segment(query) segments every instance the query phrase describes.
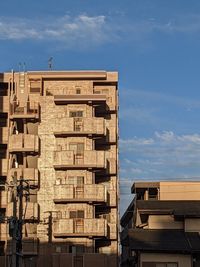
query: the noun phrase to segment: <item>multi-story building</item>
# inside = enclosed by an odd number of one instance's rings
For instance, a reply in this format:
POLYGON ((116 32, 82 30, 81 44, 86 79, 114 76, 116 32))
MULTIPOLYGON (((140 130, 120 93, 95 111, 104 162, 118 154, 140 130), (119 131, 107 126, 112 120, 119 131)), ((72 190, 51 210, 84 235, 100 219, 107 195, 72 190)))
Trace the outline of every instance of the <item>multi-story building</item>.
POLYGON ((132 187, 132 193, 136 195, 127 209, 121 219, 121 225, 123 229, 121 235, 122 253, 121 262, 121 266, 154 267, 200 267, 200 182, 166 182, 135 182, 132 187))
POLYGON ((0 174, 1 185, 0 198, 0 223, 0 266, 12 266, 18 249, 17 258, 20 262, 20 266, 50 266, 54 267, 69 266, 79 267, 96 266, 117 266, 118 262, 118 122, 118 94, 117 90, 118 76, 117 72, 95 71, 34 71, 30 72, 13 72, 0 74, 0 174), (22 249, 16 247, 15 230, 22 228, 22 249), (21 225, 16 226, 14 218, 18 218, 21 225))

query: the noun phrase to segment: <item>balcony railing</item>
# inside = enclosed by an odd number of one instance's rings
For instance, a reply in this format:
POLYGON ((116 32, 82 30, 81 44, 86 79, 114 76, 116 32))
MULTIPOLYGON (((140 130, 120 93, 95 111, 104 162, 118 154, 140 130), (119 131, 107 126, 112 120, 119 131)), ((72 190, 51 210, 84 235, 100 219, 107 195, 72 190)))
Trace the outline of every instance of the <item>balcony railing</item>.
POLYGON ((106 168, 105 152, 103 151, 84 151, 80 154, 73 152, 75 151, 68 150, 65 150, 61 151, 55 151, 54 158, 54 168, 58 169, 61 168, 68 168, 72 169, 76 168, 81 168, 85 169, 86 168, 97 169, 102 168, 106 168))
POLYGON ((93 118, 89 117, 91 118, 61 118, 55 125, 55 127, 54 134, 59 136, 62 135, 106 135, 105 120, 102 118, 93 118))
POLYGON ((39 118, 39 103, 37 102, 32 102, 28 101, 25 105, 26 106, 20 106, 18 101, 12 101, 14 102, 10 103, 10 118, 39 118))
POLYGON ((62 104, 79 103, 101 103, 106 102, 106 95, 93 94, 83 95, 79 94, 73 95, 68 95, 61 92, 60 93, 59 95, 54 95, 54 102, 57 104, 62 104))
POLYGON ((20 180, 21 178, 26 181, 27 181, 29 185, 36 186, 38 186, 38 169, 32 168, 13 168, 9 170, 9 172, 8 179, 10 181, 8 182, 13 181, 13 177, 16 175, 17 180, 20 180))
MULTIPOLYGON (((24 214, 24 220, 31 221, 37 221, 39 218, 39 208, 38 203, 28 202, 23 202, 23 210, 25 211, 24 214)), ((7 215, 9 216, 13 216, 13 202, 9 202, 11 203, 8 203, 7 210, 7 215)))
POLYGON ((54 100, 55 104, 69 104, 82 103, 101 104, 107 104, 109 110, 115 111, 117 109, 116 100, 115 96, 99 94, 88 94, 82 95, 77 94, 71 95, 63 93, 65 92, 60 91, 60 94, 54 95, 54 100))
POLYGON ((107 236, 107 223, 105 219, 59 219, 54 221, 53 226, 53 234, 55 237, 74 236, 90 236, 103 237, 107 236))
POLYGON ((39 148, 39 140, 37 135, 29 134, 14 134, 10 136, 9 145, 9 151, 14 152, 38 152, 39 148))
POLYGON ((68 184, 62 184, 58 185, 54 185, 54 202, 56 203, 77 202, 91 202, 95 203, 102 202, 106 202, 107 200, 107 193, 106 189, 104 185, 92 184, 86 184, 77 186, 68 184))

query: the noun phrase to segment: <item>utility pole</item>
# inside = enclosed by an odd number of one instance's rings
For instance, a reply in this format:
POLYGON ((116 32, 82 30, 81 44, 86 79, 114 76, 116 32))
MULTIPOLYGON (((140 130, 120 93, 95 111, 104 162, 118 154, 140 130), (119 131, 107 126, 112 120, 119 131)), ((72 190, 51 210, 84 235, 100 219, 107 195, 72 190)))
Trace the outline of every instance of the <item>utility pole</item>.
POLYGON ((9 220, 9 233, 12 237, 12 267, 17 267, 17 253, 16 255, 17 241, 16 243, 17 239, 17 178, 16 173, 13 178, 13 190, 12 194, 13 202, 13 215, 9 220))
POLYGON ((17 180, 17 173, 14 173, 13 179, 13 183, 10 185, 8 185, 8 188, 11 188, 12 192, 13 210, 13 216, 7 218, 7 220, 9 224, 9 234, 12 238, 12 249, 11 266, 14 267, 21 267, 22 265, 22 232, 24 220, 23 215, 23 197, 27 198, 28 197, 30 193, 29 191, 30 187, 28 182, 21 176, 19 180, 17 180), (24 181, 26 185, 24 187, 24 181), (23 192, 26 191, 25 193, 23 192))

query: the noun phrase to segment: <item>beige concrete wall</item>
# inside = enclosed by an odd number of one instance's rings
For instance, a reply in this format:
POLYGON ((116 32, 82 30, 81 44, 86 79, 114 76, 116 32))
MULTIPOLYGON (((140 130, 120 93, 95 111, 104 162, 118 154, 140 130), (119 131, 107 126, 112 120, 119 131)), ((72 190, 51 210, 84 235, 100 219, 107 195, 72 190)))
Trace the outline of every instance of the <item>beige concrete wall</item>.
POLYGON ((160 182, 160 200, 199 200, 200 198, 200 183, 198 182, 183 182, 179 181, 181 182, 160 182))
POLYGON ((184 222, 180 221, 175 221, 173 216, 167 215, 149 215, 148 224, 148 228, 151 229, 183 229, 184 227, 184 222))
POLYGON ((179 267, 192 267, 192 260, 190 255, 174 254, 167 254, 159 253, 161 254, 155 253, 141 253, 140 258, 140 267, 143 267, 143 263, 146 262, 160 262, 158 263, 167 262, 177 262, 179 267))
POLYGON ((185 231, 188 232, 200 232, 200 219, 198 218, 185 218, 185 231))

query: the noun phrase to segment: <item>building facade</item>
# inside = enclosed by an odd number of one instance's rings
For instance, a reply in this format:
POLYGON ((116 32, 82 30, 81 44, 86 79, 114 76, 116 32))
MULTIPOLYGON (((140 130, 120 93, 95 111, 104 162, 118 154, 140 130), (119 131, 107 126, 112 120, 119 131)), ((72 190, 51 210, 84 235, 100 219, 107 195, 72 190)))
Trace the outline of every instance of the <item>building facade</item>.
POLYGON ((13 261, 20 261, 20 266, 50 266, 55 267, 68 266, 80 267, 95 266, 117 266, 118 262, 118 124, 118 76, 117 72, 95 71, 37 71, 31 72, 4 73, 0 75, 0 111, 1 121, 0 128, 1 140, 0 165, 1 193, 0 204, 1 212, 0 259, 2 266, 12 266, 13 261), (16 241, 15 235, 21 226, 23 242, 19 246, 20 230, 16 241), (19 225, 16 226, 15 218, 19 218, 19 225), (20 253, 16 260, 15 254, 18 249, 20 253))
POLYGON ((121 261, 121 266, 150 267, 200 267, 200 182, 166 182, 135 182, 132 187, 132 193, 136 195, 133 200, 125 212, 121 219, 122 232, 121 233, 122 254, 121 261))

